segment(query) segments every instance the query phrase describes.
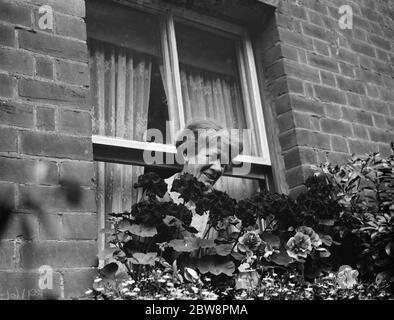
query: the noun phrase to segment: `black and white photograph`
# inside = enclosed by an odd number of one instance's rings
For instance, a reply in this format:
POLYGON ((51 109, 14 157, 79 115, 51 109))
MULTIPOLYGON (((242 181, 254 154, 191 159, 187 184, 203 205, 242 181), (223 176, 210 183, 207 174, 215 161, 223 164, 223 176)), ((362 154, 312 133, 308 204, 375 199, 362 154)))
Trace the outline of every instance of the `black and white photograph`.
POLYGON ((251 303, 265 306, 261 300, 337 300, 394 300, 394 0, 0 0, 0 300, 77 300, 80 304, 100 300, 139 300, 133 311, 138 318, 232 317, 251 315, 251 303))

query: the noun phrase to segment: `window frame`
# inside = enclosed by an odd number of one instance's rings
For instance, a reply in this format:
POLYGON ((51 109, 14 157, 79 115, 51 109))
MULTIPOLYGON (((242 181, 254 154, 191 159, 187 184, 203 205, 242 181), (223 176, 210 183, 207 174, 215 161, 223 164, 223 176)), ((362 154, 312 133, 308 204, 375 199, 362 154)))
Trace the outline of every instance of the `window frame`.
MULTIPOLYGON (((165 83, 167 87, 170 120, 175 120, 175 127, 182 128, 185 124, 185 119, 182 96, 178 55, 175 32, 175 20, 223 36, 241 40, 237 43, 237 61, 247 127, 253 129, 257 139, 256 143, 261 146, 259 153, 263 156, 259 157, 248 155, 239 155, 234 159, 238 162, 250 164, 251 171, 247 174, 239 175, 238 177, 263 180, 267 189, 271 189, 272 183, 271 179, 272 173, 271 159, 268 144, 263 108, 263 104, 254 56, 252 41, 246 28, 226 21, 198 13, 189 9, 181 8, 161 2, 156 3, 125 1, 127 0, 115 0, 113 4, 120 4, 158 16, 160 23, 161 45, 163 63, 166 79, 165 83)), ((100 135, 92 135, 93 161, 106 162, 143 166, 147 166, 143 159, 143 153, 148 150, 165 155, 176 156, 176 147, 172 145, 138 141, 100 135)), ((99 253, 105 253, 105 233, 104 233, 106 217, 103 215, 98 217, 99 231, 98 239, 99 253)), ((181 169, 180 164, 161 164, 156 166, 163 168, 181 169)), ((169 133, 172 140, 175 136, 176 128, 172 128, 169 133)), ((223 173, 227 176, 237 176, 233 171, 223 173)), ((99 258, 99 263, 102 267, 105 259, 99 258)), ((98 170, 104 170, 102 164, 98 170)))
MULTIPOLYGON (((263 156, 238 155, 235 160, 242 163, 250 163, 252 169, 250 173, 241 177, 266 179, 266 174, 271 168, 271 161, 264 118, 262 102, 254 57, 252 42, 246 28, 229 22, 197 13, 191 10, 177 7, 173 5, 161 3, 143 3, 119 0, 115 2, 159 16, 161 32, 162 57, 166 76, 166 84, 168 92, 170 119, 175 121, 175 128, 171 128, 170 137, 174 140, 175 131, 185 126, 185 119, 182 98, 179 64, 174 22, 179 21, 223 36, 241 40, 237 47, 237 56, 241 89, 243 98, 245 115, 247 120, 247 127, 253 130, 257 140, 257 144, 260 148, 259 153, 263 156)), ((146 165, 141 159, 141 151, 146 150, 173 154, 175 148, 169 145, 107 137, 100 135, 92 135, 94 160, 137 165, 146 165), (122 150, 121 156, 114 154, 114 160, 110 158, 106 149, 117 150, 122 150)), ((230 172, 226 172, 225 175, 236 176, 230 172)))

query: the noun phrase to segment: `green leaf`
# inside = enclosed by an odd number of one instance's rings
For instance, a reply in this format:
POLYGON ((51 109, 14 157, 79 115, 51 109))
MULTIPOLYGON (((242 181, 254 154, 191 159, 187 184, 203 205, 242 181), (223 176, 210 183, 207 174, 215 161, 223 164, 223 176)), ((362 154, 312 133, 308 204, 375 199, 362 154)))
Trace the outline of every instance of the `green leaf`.
POLYGON ((230 243, 228 244, 221 244, 216 246, 215 249, 217 254, 221 256, 226 256, 230 254, 234 245, 235 244, 230 243))
POLYGON ((294 261, 293 258, 290 257, 285 250, 282 249, 279 253, 275 252, 270 255, 270 260, 279 265, 287 266, 288 265, 294 261))
POLYGON ((320 257, 322 258, 326 258, 330 256, 331 254, 327 249, 323 248, 317 248, 314 250, 317 250, 320 257))
POLYGON ((151 265, 153 266, 154 265, 156 260, 157 254, 156 252, 149 252, 145 254, 145 253, 138 252, 133 254, 132 258, 129 258, 133 264, 151 265))
POLYGON ((209 272, 215 275, 218 275, 222 273, 229 276, 232 276, 235 270, 235 266, 234 262, 223 257, 217 256, 205 256, 197 262, 197 268, 199 269, 202 274, 204 274, 209 272))
POLYGON ((322 234, 318 233, 320 234, 318 234, 323 244, 327 246, 331 246, 333 242, 333 240, 331 236, 322 234))
POLYGON ((394 242, 390 242, 385 246, 385 250, 388 256, 394 256, 394 242))
POLYGON ((111 262, 103 267, 103 268, 99 270, 100 275, 104 278, 106 279, 109 278, 113 278, 115 275, 118 269, 118 264, 115 262, 111 262))
POLYGON ((143 237, 152 237, 157 234, 157 230, 156 227, 145 226, 140 224, 131 224, 127 229, 129 232, 135 235, 143 237))
POLYGON ((262 240, 267 243, 273 248, 275 249, 279 249, 280 245, 280 239, 278 236, 274 235, 271 233, 267 232, 263 232, 260 237, 261 237, 262 240))

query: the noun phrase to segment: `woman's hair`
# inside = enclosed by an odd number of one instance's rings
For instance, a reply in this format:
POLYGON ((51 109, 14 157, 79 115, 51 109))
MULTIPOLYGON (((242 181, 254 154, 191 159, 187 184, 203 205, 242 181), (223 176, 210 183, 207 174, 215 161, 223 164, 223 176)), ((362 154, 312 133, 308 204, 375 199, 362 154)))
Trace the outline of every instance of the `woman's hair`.
POLYGON ((193 143, 196 150, 199 150, 201 142, 203 142, 205 147, 207 142, 207 141, 214 138, 219 139, 223 143, 228 145, 230 149, 230 153, 231 159, 235 157, 243 151, 243 145, 241 141, 236 137, 230 136, 229 131, 214 121, 209 119, 204 119, 202 120, 195 120, 187 124, 184 129, 179 132, 176 139, 175 144, 176 148, 178 149, 185 144, 189 145, 193 143))

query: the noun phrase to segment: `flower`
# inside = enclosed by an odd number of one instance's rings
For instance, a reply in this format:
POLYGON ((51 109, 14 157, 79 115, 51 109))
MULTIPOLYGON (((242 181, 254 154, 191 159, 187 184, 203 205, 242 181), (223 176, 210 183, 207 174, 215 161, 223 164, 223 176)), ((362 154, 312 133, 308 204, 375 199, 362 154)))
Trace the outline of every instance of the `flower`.
POLYGON ((296 231, 299 232, 301 232, 306 235, 310 237, 313 248, 316 248, 323 244, 319 236, 312 228, 305 226, 300 226, 302 227, 298 227, 296 231))
POLYGON ((337 276, 337 282, 340 288, 343 289, 352 289, 357 283, 357 277, 359 273, 357 270, 353 269, 349 266, 348 265, 344 265, 339 268, 339 270, 337 276))
POLYGON ((262 242, 262 241, 257 231, 247 231, 244 235, 240 237, 238 241, 237 248, 240 252, 255 251, 258 249, 262 242))
POLYGON ((303 258, 306 258, 308 254, 312 251, 312 243, 311 238, 307 235, 301 232, 297 232, 294 237, 292 237, 288 240, 287 245, 288 249, 287 250, 287 254, 298 261, 303 261, 303 258))

